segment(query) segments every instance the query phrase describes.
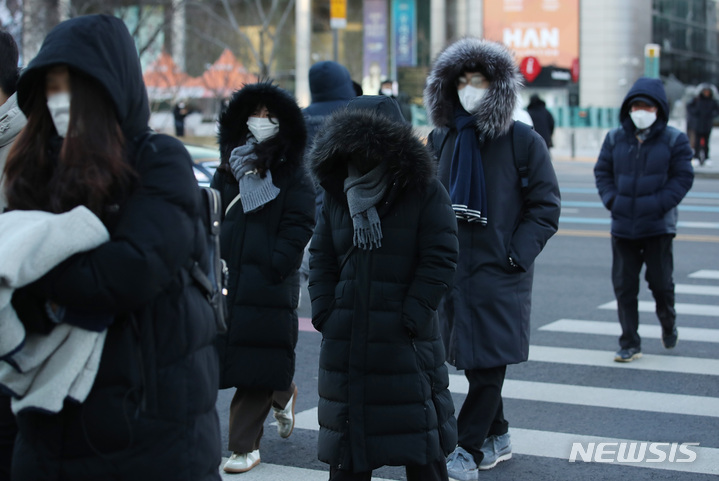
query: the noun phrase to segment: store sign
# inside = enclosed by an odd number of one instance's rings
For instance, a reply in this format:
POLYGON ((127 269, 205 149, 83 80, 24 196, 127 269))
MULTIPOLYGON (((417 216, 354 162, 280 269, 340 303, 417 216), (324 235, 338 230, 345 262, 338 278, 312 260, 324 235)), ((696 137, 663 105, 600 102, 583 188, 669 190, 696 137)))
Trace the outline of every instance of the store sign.
POLYGON ((379 94, 381 80, 388 78, 388 52, 389 48, 388 35, 388 0, 364 0, 363 11, 363 41, 364 45, 363 54, 363 72, 362 87, 364 92, 369 95, 379 94))
POLYGON ((330 27, 333 29, 343 29, 347 27, 347 0, 330 0, 330 27))
POLYGON ((417 27, 416 4, 416 0, 393 0, 393 12, 396 64, 397 67, 413 67, 417 65, 417 56, 416 52, 417 36, 417 27))
POLYGON ((539 62, 536 57, 525 57, 520 64, 520 71, 524 76, 530 83, 534 81, 541 71, 541 66, 539 62))
POLYGON ((579 58, 579 0, 494 0, 484 2, 484 34, 485 38, 502 43, 515 53, 516 59, 534 58, 543 66, 553 66, 571 69, 573 60, 579 58))

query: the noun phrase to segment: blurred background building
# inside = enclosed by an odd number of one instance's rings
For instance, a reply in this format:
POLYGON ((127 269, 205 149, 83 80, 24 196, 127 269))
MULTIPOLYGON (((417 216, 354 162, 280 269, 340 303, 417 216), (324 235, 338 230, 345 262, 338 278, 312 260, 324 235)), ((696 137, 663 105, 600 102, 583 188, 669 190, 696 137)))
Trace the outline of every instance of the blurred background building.
POLYGON ((378 93, 380 81, 388 78, 397 81, 398 90, 410 96, 416 125, 427 121, 422 106, 422 88, 433 58, 447 44, 468 34, 503 42, 514 51, 527 86, 522 94, 524 106, 532 93, 539 93, 561 125, 609 127, 616 123, 618 107, 631 84, 645 72, 645 45, 659 44, 659 72, 678 116, 684 115, 681 107, 697 83, 719 83, 719 36, 716 0, 76 0, 0 0, 0 22, 18 38, 25 63, 36 53, 46 32, 62 19, 90 13, 109 13, 123 18, 135 38, 145 71, 157 83, 149 88, 155 110, 166 110, 179 99, 190 100, 207 121, 215 117, 228 93, 246 81, 270 77, 295 94, 302 105, 309 103, 308 69, 315 62, 334 59, 345 65, 367 94, 378 93))

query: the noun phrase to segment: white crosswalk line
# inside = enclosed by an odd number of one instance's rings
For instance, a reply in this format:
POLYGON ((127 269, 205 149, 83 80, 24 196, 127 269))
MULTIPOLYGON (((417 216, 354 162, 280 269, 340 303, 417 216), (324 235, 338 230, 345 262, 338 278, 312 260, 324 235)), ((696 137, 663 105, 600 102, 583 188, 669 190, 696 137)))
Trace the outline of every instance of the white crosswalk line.
POLYGON ((688 276, 689 278, 710 279, 719 280, 719 270, 700 270, 693 273, 688 276))
MULTIPOLYGON (((572 443, 578 442, 583 443, 600 443, 643 442, 638 440, 618 439, 577 434, 515 428, 510 428, 513 454, 548 457, 568 460, 571 452, 572 443)), ((697 453, 697 460, 692 463, 672 463, 668 462, 658 463, 642 462, 627 464, 631 466, 705 474, 719 474, 719 449, 696 446, 691 449, 697 453)), ((297 414, 295 428, 318 431, 319 427, 317 420, 317 407, 297 414)), ((692 442, 696 440, 687 439, 676 442, 692 442)))
POLYGON ((613 353, 606 350, 593 350, 531 345, 529 352, 529 361, 614 368, 619 369, 642 370, 681 373, 690 374, 719 376, 719 360, 665 355, 656 355, 644 354, 640 362, 624 363, 613 362, 613 353))
MULTIPOLYGON (((621 333, 621 329, 618 322, 608 322, 584 320, 561 319, 538 328, 541 331, 546 331, 587 334, 606 335, 618 337, 621 333)), ((679 342, 686 341, 691 341, 719 343, 719 329, 715 329, 683 327, 680 323, 678 327, 679 333, 679 342)), ((639 329, 639 333, 642 338, 661 339, 661 327, 657 324, 640 324, 639 329)))
POLYGON ((684 294, 696 295, 719 296, 719 287, 717 286, 694 285, 688 284, 675 284, 675 293, 684 294))
MULTIPOLYGON (((506 398, 577 405, 653 412, 669 414, 688 415, 719 417, 719 398, 609 388, 602 388, 564 384, 514 380, 506 379, 502 391, 502 397, 506 398)), ((468 394, 468 382, 465 375, 450 375, 450 391, 454 393, 468 394)))
MULTIPOLYGON (((326 481, 329 476, 329 468, 326 470, 316 470, 286 466, 262 463, 251 470, 238 476, 238 474, 231 474, 223 472, 222 467, 228 458, 223 458, 220 467, 220 475, 223 480, 242 481, 276 481, 281 480, 304 481, 326 481)), ((384 478, 372 477, 372 481, 395 481, 384 478)))
MULTIPOLYGON (((715 317, 719 317, 719 305, 690 304, 686 303, 676 303, 675 307, 677 314, 715 317)), ((656 309, 654 301, 639 301, 639 305, 638 308, 639 312, 647 312, 654 313, 656 309)), ((617 301, 611 301, 598 307, 599 309, 608 310, 617 310, 617 301)))

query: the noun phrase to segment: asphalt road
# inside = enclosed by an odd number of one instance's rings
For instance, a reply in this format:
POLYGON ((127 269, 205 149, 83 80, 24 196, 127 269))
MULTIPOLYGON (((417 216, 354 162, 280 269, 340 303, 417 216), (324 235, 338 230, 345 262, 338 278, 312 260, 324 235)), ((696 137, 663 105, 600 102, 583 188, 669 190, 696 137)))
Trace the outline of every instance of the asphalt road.
MULTIPOLYGON (((514 458, 480 475, 480 479, 577 480, 633 479, 638 480, 710 480, 719 475, 719 254, 719 179, 698 178, 680 208, 679 235, 674 243, 679 339, 677 348, 668 352, 662 347, 650 293, 643 282, 640 300, 644 358, 626 365, 612 362, 619 332, 610 277, 611 257, 608 214, 599 202, 594 185, 591 163, 556 161, 555 166, 562 190, 563 208, 560 230, 537 260, 533 299, 530 362, 508 367, 505 389, 505 413, 512 435, 514 458), (614 460, 621 442, 670 443, 645 447, 644 461, 626 464, 595 461, 614 460), (569 462, 572 443, 582 443, 585 457, 592 442, 596 451, 587 463, 577 454, 575 463, 569 462), (692 463, 679 447, 680 443, 700 443, 683 447, 697 455, 692 463), (647 462, 662 457, 651 450, 664 452, 664 462, 647 462)), ((281 440, 268 416, 261 448, 262 465, 242 475, 223 475, 226 479, 251 480, 327 480, 327 466, 316 460, 317 365, 321 336, 302 321, 297 352, 296 382, 299 388, 297 426, 290 439, 281 440)), ((217 407, 222 426, 224 450, 227 444, 227 421, 232 390, 220 391, 217 407)), ((451 368, 451 388, 457 410, 463 401, 464 376, 451 368)), ((388 467, 374 472, 376 479, 406 479, 402 468, 388 467)), ((304 289, 299 316, 310 318, 309 297, 304 289)))

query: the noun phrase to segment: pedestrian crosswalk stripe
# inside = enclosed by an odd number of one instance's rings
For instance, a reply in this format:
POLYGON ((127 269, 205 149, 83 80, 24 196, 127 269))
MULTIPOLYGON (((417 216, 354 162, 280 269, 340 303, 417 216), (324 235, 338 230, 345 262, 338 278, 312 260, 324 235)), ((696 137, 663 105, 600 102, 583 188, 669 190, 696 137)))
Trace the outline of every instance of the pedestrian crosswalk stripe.
MULTIPOLYGON (((220 467, 220 475, 223 480, 227 480, 238 481, 241 477, 241 481, 274 481, 281 480, 304 481, 326 481, 329 476, 329 467, 325 470, 318 470, 279 465, 273 464, 261 463, 250 471, 243 473, 239 478, 237 474, 224 473, 222 467, 228 458, 223 458, 220 467)), ((371 477, 372 481, 395 481, 384 478, 371 477)))
MULTIPOLYGON (((510 431, 513 454, 548 457, 562 459, 568 461, 573 443, 601 443, 642 442, 638 441, 594 436, 517 428, 511 427, 510 431)), ((699 446, 692 446, 697 455, 697 459, 692 463, 654 463, 646 462, 627 464, 631 466, 678 471, 702 474, 719 474, 719 449, 699 446)), ((317 407, 296 414, 295 429, 319 430, 319 426, 317 422, 317 407)), ((670 441, 677 442, 695 442, 695 439, 679 439, 670 441)), ((660 441, 669 441, 665 438, 660 441)))
MULTIPOLYGON (((547 331, 573 333, 607 335, 618 337, 621 333, 621 329, 618 322, 607 322, 584 320, 560 319, 539 328, 539 330, 547 331)), ((715 329, 683 327, 679 323, 679 342, 686 341, 693 341, 719 343, 719 329, 715 329)), ((661 328, 656 320, 656 324, 640 324, 639 329, 639 333, 642 338, 661 339, 661 328)))
MULTIPOLYGON (((572 213, 564 207, 573 208, 590 208, 605 209, 604 205, 600 202, 586 201, 562 201, 562 214, 572 213)), ((704 206, 681 204, 679 204, 679 212, 696 212, 715 213, 719 213, 719 207, 713 206, 704 206)))
MULTIPOLYGON (((690 284, 675 284, 675 293, 683 294, 698 295, 719 296, 719 286, 694 285, 690 284)), ((718 311, 719 310, 719 306, 717 306, 718 311)))
MULTIPOLYGON (((609 408, 682 415, 689 415, 713 417, 719 417, 719 398, 665 393, 584 386, 506 379, 502 391, 503 398, 609 408)), ((465 375, 450 375, 450 391, 454 393, 468 394, 468 382, 465 375)))
MULTIPOLYGON (((611 219, 607 218, 591 217, 572 217, 560 216, 559 222, 562 223, 588 224, 599 225, 607 225, 611 224, 611 219)), ((715 222, 704 222, 684 221, 680 221, 676 224, 678 228, 703 229, 719 229, 719 223, 715 222)))
POLYGON ((531 345, 529 352, 529 361, 567 364, 635 370, 642 370, 690 374, 719 376, 719 360, 713 359, 686 357, 677 356, 644 354, 640 362, 622 363, 614 362, 613 352, 606 350, 593 350, 531 345))
MULTIPOLYGON (((675 303, 675 309, 677 314, 684 315, 719 317, 719 305, 690 304, 688 303, 675 303)), ((639 301, 638 308, 639 312, 645 312, 654 313, 656 309, 656 304, 652 301, 639 301)), ((611 301, 598 307, 599 309, 610 310, 617 310, 617 301, 611 301)))
POLYGON ((710 279, 719 280, 719 270, 700 270, 693 273, 687 276, 691 278, 710 279))

